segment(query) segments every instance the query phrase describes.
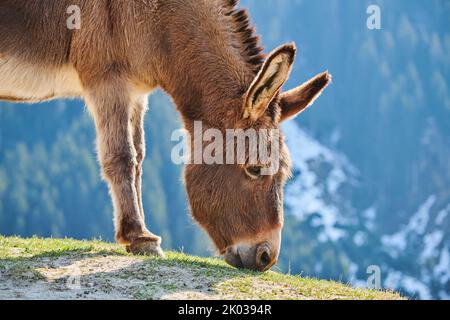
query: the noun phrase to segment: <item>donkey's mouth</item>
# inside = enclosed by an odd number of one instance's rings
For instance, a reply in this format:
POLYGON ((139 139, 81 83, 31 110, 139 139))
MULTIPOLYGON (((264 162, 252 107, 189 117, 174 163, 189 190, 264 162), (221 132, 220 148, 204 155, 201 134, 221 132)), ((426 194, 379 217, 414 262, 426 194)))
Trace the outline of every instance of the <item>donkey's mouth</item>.
POLYGON ((231 247, 227 248, 224 258, 227 263, 237 268, 244 268, 257 271, 265 271, 269 269, 276 263, 276 259, 271 259, 271 251, 268 243, 265 242, 258 245, 251 247, 246 246, 242 247, 231 247))
POLYGON ((240 256, 239 251, 235 252, 229 248, 228 248, 224 256, 225 261, 230 265, 237 268, 244 268, 244 265, 240 256))

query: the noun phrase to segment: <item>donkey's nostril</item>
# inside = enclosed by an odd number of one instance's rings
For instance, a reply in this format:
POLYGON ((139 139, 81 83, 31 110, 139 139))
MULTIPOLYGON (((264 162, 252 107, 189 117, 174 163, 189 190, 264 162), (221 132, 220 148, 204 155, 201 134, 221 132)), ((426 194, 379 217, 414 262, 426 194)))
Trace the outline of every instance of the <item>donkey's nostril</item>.
POLYGON ((267 266, 270 262, 270 257, 268 253, 267 252, 263 252, 263 254, 261 256, 260 261, 260 265, 263 266, 267 266))
POLYGON ((256 262, 258 270, 263 271, 267 270, 272 264, 271 252, 269 247, 268 244, 264 243, 260 245, 259 244, 257 251, 256 258, 256 262))

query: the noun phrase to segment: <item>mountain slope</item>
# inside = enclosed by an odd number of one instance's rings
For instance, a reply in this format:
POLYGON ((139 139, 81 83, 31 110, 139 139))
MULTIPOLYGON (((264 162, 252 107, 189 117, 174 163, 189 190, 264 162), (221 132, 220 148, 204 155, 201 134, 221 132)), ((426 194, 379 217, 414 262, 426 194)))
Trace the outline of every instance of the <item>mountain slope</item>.
POLYGON ((449 22, 450 2, 437 0, 427 1, 350 1, 328 0, 306 1, 283 1, 274 6, 269 1, 243 0, 243 5, 248 6, 267 47, 272 48, 284 42, 297 41, 298 57, 287 88, 291 88, 316 73, 326 69, 333 75, 333 83, 313 106, 294 120, 300 128, 285 130, 293 156, 295 175, 286 192, 287 221, 284 234, 283 267, 311 276, 329 279, 343 279, 355 285, 365 285, 367 278, 367 267, 376 266, 380 268, 383 288, 394 288, 412 297, 426 299, 448 299, 450 295, 450 163, 450 43, 449 22), (366 26, 368 5, 379 5, 381 12, 382 30, 369 30, 366 26))
POLYGON ((29 239, 0 237, 0 299, 219 299, 400 299, 399 295, 392 293, 352 288, 335 282, 311 279, 279 274, 274 272, 258 273, 237 270, 229 267, 220 260, 200 258, 173 252, 168 253, 166 259, 130 256, 119 246, 98 241, 83 241, 33 238, 29 239))

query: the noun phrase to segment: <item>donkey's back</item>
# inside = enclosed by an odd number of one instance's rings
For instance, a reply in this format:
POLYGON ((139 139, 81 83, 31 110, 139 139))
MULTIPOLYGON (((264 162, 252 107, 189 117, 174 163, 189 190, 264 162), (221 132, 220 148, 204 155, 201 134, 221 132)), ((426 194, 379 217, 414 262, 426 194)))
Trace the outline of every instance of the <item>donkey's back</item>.
POLYGON ((41 0, 37 1, 23 0, 1 0, 0 5, 0 53, 4 60, 7 56, 28 61, 33 61, 37 63, 49 65, 59 65, 67 63, 69 57, 71 40, 71 31, 67 27, 67 10, 70 0, 41 0))
POLYGON ((138 74, 152 69, 150 65, 152 63, 157 42, 154 38, 154 29, 153 8, 158 6, 159 0, 148 1, 98 0, 0 0, 0 100, 31 102, 47 100, 53 98, 83 96, 81 83, 92 82, 94 78, 100 78, 110 70, 118 69, 127 72, 127 76, 134 84, 153 83, 152 79, 138 74), (75 7, 79 14, 79 25, 70 25, 71 19, 77 12, 70 9, 75 7))
POLYGON ((29 102, 45 100, 60 96, 72 96, 81 94, 81 87, 77 74, 69 63, 69 59, 72 35, 66 24, 68 1, 64 0, 42 0, 38 1, 20 0, 1 0, 0 5, 0 100, 21 101, 29 102))

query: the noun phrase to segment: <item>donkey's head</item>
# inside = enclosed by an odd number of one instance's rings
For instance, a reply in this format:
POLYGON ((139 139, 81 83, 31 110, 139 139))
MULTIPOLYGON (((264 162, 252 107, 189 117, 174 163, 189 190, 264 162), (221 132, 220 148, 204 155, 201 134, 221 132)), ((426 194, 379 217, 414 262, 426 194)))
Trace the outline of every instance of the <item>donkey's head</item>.
POLYGON ((318 75, 301 86, 285 93, 281 93, 281 88, 288 78, 295 56, 296 49, 292 43, 278 48, 270 54, 244 95, 234 102, 236 110, 240 110, 236 117, 230 117, 229 129, 234 129, 233 140, 229 131, 221 130, 225 139, 223 143, 214 141, 226 147, 222 157, 224 164, 191 164, 186 167, 185 178, 192 214, 197 221, 207 232, 227 262, 236 267, 265 271, 276 263, 280 251, 281 231, 283 224, 283 186, 290 173, 290 158, 282 135, 278 133, 281 122, 298 114, 310 105, 329 83, 331 78, 327 72, 318 75))

